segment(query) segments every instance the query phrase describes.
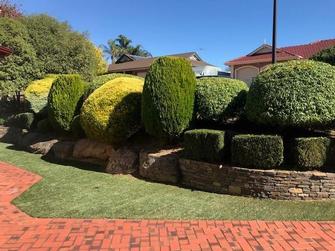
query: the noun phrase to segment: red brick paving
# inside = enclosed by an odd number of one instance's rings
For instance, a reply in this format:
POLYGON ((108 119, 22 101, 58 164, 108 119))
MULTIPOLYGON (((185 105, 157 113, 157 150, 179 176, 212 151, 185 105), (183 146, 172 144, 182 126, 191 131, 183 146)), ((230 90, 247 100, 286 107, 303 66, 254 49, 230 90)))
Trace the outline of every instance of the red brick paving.
POLYGON ((247 221, 203 221, 139 220, 78 219, 45 219, 33 218, 22 212, 9 202, 41 179, 41 177, 10 165, 0 162, 0 250, 92 250, 131 250, 135 251, 158 250, 162 251, 169 250, 274 250, 335 250, 335 222, 247 221))

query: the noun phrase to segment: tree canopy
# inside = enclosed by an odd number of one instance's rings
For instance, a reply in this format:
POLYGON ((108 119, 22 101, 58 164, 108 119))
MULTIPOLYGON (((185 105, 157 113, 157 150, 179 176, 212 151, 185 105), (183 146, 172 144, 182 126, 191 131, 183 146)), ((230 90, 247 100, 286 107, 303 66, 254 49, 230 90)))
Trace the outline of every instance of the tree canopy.
POLYGON ((113 64, 121 55, 128 53, 132 55, 134 55, 146 57, 151 56, 150 52, 146 51, 148 50, 143 49, 142 45, 138 44, 139 45, 132 45, 132 40, 127 37, 124 35, 120 35, 115 39, 110 39, 107 43, 107 47, 106 45, 102 45, 104 53, 109 56, 112 60, 113 64))
POLYGON ((91 80, 98 74, 106 73, 107 63, 103 57, 103 53, 89 41, 86 35, 75 31, 66 23, 57 21, 55 18, 45 15, 35 15, 23 17, 15 18, 0 17, 0 44, 8 47, 12 49, 13 53, 0 61, 0 94, 9 94, 24 89, 28 83, 47 74, 80 74, 87 80, 91 80))
POLYGON ((25 26, 20 22, 16 20, 2 17, 0 20, 0 44, 10 47, 13 52, 11 56, 6 57, 0 61, 0 95, 10 94, 25 87, 31 80, 38 78, 42 75, 35 50, 29 41, 29 35, 25 26))
POLYGON ((4 17, 13 18, 21 17, 22 15, 22 13, 19 7, 15 4, 10 3, 8 0, 0 0, 0 17, 4 17))

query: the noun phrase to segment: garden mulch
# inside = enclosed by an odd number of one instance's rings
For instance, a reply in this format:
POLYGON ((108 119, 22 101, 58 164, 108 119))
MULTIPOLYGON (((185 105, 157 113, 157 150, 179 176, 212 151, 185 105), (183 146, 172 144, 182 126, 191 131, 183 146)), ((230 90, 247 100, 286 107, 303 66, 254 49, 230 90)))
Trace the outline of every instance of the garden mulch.
POLYGON ((88 219, 34 218, 26 214, 11 204, 11 201, 33 185, 41 180, 40 176, 4 163, 0 163, 0 251, 5 250, 137 250, 183 250, 305 250, 335 250, 335 222, 287 221, 249 221, 185 220, 137 220, 105 219, 88 219))

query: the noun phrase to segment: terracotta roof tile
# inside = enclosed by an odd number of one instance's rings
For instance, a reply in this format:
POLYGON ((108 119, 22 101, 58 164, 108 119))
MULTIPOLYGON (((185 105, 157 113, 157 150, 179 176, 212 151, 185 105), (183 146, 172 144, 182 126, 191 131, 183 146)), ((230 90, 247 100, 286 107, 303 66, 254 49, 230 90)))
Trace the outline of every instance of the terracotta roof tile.
MULTIPOLYGON (((331 39, 327 40, 323 40, 314 42, 309 44, 292 46, 284 47, 277 49, 277 55, 278 61, 282 61, 302 58, 307 59, 311 57, 324 49, 335 46, 335 39, 331 39)), ((272 57, 272 53, 265 53, 261 54, 249 56, 245 56, 226 62, 227 65, 234 65, 250 63, 271 62, 272 57)))

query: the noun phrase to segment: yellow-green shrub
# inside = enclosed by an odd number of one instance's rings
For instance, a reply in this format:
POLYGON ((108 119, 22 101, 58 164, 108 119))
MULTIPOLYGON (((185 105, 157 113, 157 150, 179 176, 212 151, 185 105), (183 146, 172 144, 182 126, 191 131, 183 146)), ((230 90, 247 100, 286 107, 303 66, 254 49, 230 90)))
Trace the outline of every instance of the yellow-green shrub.
POLYGON ((24 93, 25 97, 26 100, 29 105, 29 108, 35 113, 39 113, 45 109, 46 109, 47 104, 48 100, 48 95, 53 82, 57 77, 57 75, 46 75, 45 78, 31 82, 26 89, 24 93))
POLYGON ((110 143, 119 144, 137 132, 141 126, 141 97, 144 81, 140 79, 125 77, 120 77, 106 83, 92 93, 84 103, 81 112, 80 118, 81 124, 87 136, 90 138, 110 143))

